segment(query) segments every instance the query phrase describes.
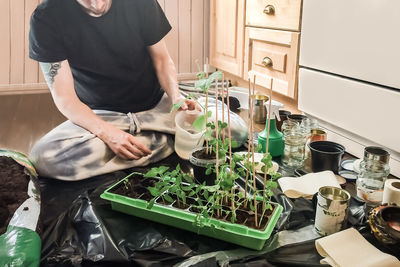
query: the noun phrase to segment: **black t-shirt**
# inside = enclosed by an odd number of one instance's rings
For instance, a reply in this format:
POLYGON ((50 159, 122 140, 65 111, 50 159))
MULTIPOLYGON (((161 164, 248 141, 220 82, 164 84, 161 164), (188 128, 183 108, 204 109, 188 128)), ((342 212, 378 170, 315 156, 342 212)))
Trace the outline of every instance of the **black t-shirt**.
POLYGON ((114 0, 108 12, 100 17, 93 17, 86 13, 76 0, 46 0, 36 8, 31 18, 30 45, 30 58, 42 62, 58 62, 68 59, 74 79, 75 90, 80 100, 93 109, 101 109, 122 112, 137 112, 150 109, 156 105, 163 95, 147 46, 157 43, 170 31, 171 27, 162 10, 156 0, 114 0))

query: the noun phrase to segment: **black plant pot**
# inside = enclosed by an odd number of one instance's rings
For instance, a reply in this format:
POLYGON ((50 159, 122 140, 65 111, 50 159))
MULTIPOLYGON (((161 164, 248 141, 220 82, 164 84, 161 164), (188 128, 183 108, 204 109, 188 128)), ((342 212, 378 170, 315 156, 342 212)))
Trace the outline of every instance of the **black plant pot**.
MULTIPOLYGON (((193 167, 194 176, 197 183, 201 184, 205 182, 207 186, 208 185, 211 186, 215 184, 216 176, 215 172, 211 172, 211 173, 207 175, 206 173, 207 167, 210 164, 215 165, 217 161, 216 160, 215 153, 210 154, 206 154, 206 149, 204 146, 203 148, 195 149, 192 153, 189 160, 193 167)), ((224 158, 218 160, 221 165, 224 161, 224 158)))
POLYGON ((341 159, 345 151, 345 147, 337 143, 328 141, 316 141, 310 143, 309 146, 311 152, 312 170, 314 172, 318 172, 328 170, 330 170, 337 174, 339 170, 341 159))

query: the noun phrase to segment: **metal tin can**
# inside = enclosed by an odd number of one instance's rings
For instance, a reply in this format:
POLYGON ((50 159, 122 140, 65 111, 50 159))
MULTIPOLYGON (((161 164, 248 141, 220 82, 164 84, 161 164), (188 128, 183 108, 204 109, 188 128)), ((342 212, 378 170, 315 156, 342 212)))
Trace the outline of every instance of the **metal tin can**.
POLYGON ((269 100, 268 96, 264 95, 257 94, 253 96, 253 118, 254 122, 262 124, 265 124, 266 122, 266 108, 264 104, 269 100))
POLYGON ((347 215, 348 208, 350 199, 350 195, 347 191, 340 188, 332 187, 330 186, 320 187, 317 198, 317 204, 315 222, 315 228, 318 233, 323 236, 329 235, 340 231, 344 229, 346 225, 347 215))

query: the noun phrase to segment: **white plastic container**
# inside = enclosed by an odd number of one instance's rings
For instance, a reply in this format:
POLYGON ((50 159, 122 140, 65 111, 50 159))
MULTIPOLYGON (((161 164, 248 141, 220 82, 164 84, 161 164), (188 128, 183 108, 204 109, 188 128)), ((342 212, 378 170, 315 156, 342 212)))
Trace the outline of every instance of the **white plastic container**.
POLYGON ((179 157, 186 160, 189 160, 191 153, 194 149, 202 147, 204 142, 204 134, 205 130, 199 132, 196 128, 193 127, 193 123, 199 115, 203 114, 198 111, 179 111, 175 117, 176 130, 175 137, 175 150, 179 157))

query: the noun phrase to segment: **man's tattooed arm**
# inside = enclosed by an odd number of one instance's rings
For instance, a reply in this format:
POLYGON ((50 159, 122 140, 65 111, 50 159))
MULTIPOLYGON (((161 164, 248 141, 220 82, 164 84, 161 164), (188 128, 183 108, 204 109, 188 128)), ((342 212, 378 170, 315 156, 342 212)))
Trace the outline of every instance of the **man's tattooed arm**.
POLYGON ((50 63, 46 63, 40 62, 40 65, 46 81, 51 91, 53 90, 54 79, 55 77, 58 73, 58 69, 62 68, 61 67, 61 62, 50 63))

